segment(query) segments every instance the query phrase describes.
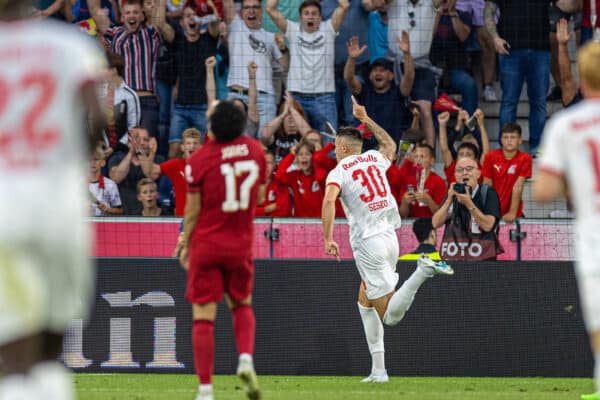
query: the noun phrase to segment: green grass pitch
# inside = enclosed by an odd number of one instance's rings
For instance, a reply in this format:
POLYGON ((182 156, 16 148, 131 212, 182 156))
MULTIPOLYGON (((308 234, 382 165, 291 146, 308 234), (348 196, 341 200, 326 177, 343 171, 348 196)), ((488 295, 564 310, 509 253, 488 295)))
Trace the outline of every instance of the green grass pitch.
MULTIPOLYGON (((263 400, 378 400, 410 399, 427 400, 563 400, 578 400, 581 393, 593 393, 593 379, 571 378, 491 378, 391 377, 388 384, 362 384, 359 377, 303 376, 259 376, 263 400)), ((192 375, 138 374, 74 374, 79 400, 194 400, 197 389, 197 377, 192 375)), ((215 400, 241 400, 246 399, 244 392, 236 376, 214 376, 215 400)))

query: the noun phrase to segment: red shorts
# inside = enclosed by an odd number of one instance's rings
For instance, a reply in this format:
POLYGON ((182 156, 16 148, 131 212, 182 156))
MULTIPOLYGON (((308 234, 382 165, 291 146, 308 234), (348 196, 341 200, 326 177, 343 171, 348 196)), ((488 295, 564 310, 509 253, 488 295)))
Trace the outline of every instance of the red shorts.
POLYGON ((191 304, 203 304, 222 301, 223 293, 227 293, 232 300, 240 301, 248 297, 252 293, 254 272, 253 261, 251 257, 242 257, 236 255, 208 253, 192 252, 190 256, 190 268, 188 272, 187 282, 186 297, 191 304))

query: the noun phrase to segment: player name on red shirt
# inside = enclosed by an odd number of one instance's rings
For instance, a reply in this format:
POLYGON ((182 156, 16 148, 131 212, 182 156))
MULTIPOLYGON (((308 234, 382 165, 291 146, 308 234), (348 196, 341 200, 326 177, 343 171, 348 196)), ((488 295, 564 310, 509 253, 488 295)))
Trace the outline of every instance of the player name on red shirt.
POLYGON ((236 157, 243 157, 248 155, 249 154, 249 150, 246 144, 243 144, 239 145, 234 145, 226 147, 222 149, 221 150, 221 156, 222 160, 225 160, 236 157))

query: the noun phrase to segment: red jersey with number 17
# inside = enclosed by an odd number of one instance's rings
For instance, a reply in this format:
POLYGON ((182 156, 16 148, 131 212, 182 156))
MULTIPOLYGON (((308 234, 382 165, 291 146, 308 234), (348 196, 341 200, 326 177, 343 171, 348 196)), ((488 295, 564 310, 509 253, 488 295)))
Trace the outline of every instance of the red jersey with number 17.
POLYGON ((229 252, 240 256, 251 255, 254 236, 253 223, 255 213, 258 188, 266 183, 266 162, 263 147, 257 140, 242 135, 233 141, 222 143, 210 140, 190 157, 186 169, 186 178, 188 182, 188 191, 201 193, 201 208, 197 223, 191 238, 191 252, 229 252))

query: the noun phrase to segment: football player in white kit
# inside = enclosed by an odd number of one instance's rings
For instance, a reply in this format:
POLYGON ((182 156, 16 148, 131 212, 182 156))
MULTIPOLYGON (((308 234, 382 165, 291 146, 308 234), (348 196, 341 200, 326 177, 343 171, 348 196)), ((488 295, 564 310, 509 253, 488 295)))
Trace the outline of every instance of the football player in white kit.
POLYGON ((568 188, 573 201, 576 217, 576 274, 585 324, 590 337, 595 364, 594 377, 597 392, 590 395, 583 395, 581 399, 592 400, 600 400, 600 268, 598 264, 600 237, 600 70, 600 42, 594 41, 587 44, 580 49, 577 56, 581 90, 584 100, 576 105, 557 113, 547 122, 543 136, 542 153, 533 185, 533 199, 539 202, 547 202, 563 196, 568 188))
POLYGON ((58 22, 25 19, 31 10, 31 2, 24 0, 0 0, 0 222, 0 376, 0 399, 73 399, 75 395, 69 372, 55 359, 61 352, 63 334, 72 319, 85 317, 93 295, 93 274, 89 255, 90 237, 84 220, 88 208, 85 187, 86 161, 89 155, 88 140, 84 127, 85 111, 90 113, 91 130, 97 135, 101 129, 102 113, 96 97, 95 83, 104 69, 103 54, 95 43, 68 25, 58 22))
POLYGON ((326 253, 339 258, 339 246, 333 239, 333 227, 335 212, 335 201, 339 195, 350 229, 350 242, 357 268, 362 280, 359 290, 358 306, 372 360, 371 374, 363 382, 386 383, 389 379, 385 368, 384 349, 384 331, 382 323, 392 326, 400 322, 411 305, 418 289, 427 279, 438 273, 450 275, 455 272, 446 263, 433 261, 423 254, 418 260, 416 269, 396 292, 395 288, 399 279, 396 269, 399 253, 399 246, 395 230, 399 228, 401 222, 398 207, 386 176, 396 151, 396 144, 386 131, 369 118, 364 108, 352 98, 354 115, 374 133, 380 148, 362 153, 362 136, 357 129, 348 127, 337 130, 335 142, 335 152, 338 165, 328 174, 322 210, 322 218, 326 253))

